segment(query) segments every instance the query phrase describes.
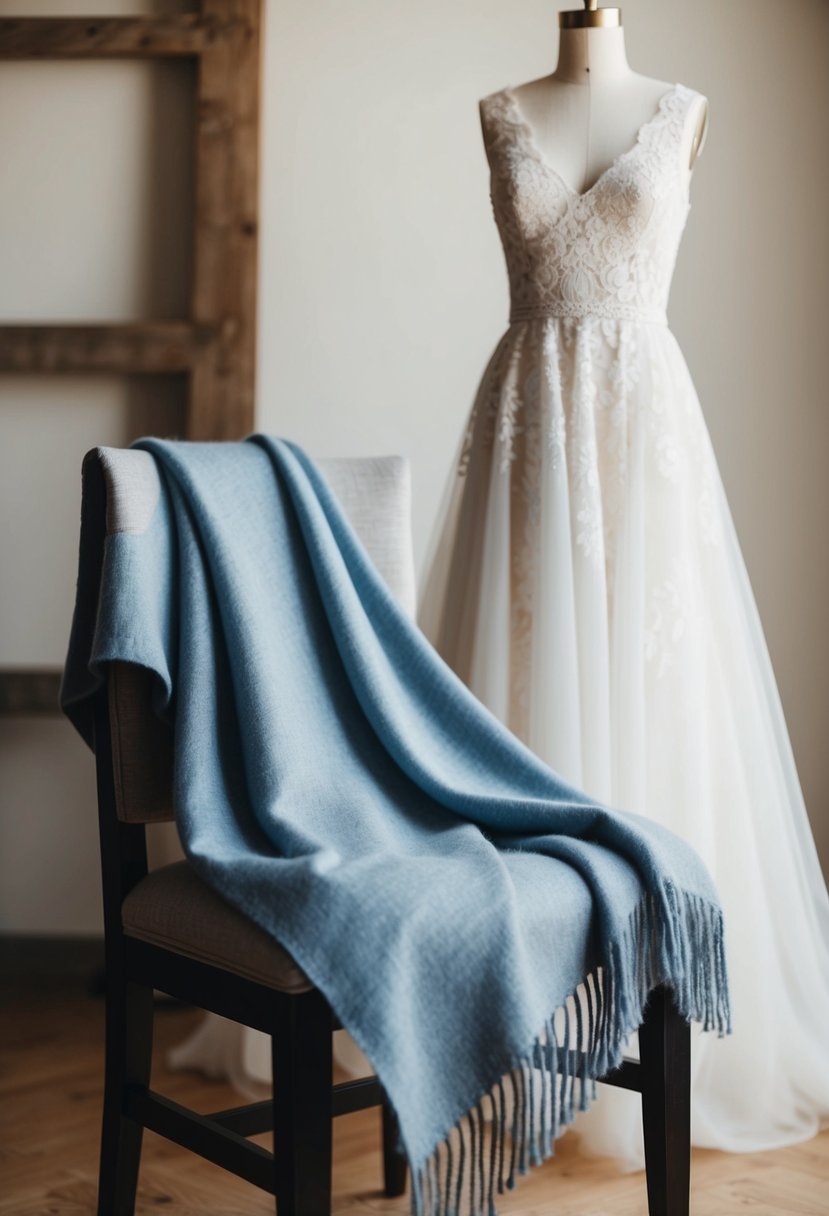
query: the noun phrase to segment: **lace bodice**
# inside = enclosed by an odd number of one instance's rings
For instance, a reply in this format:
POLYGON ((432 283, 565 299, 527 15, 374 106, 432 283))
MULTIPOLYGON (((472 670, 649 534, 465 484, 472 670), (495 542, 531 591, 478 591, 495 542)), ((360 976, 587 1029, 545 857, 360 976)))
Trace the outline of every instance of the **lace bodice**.
POLYGON ((687 172, 682 167, 683 134, 690 105, 700 94, 677 83, 662 95, 655 115, 640 128, 635 144, 615 159, 588 191, 578 193, 568 186, 541 152, 510 88, 494 93, 480 103, 485 142, 491 171, 491 198, 506 257, 510 285, 512 322, 550 316, 595 317, 665 322, 667 301, 679 243, 689 209, 687 172))

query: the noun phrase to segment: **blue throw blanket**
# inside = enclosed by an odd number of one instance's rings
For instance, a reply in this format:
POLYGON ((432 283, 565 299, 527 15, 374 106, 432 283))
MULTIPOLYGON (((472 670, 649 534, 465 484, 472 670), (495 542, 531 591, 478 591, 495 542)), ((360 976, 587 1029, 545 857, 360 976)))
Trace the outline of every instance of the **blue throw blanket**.
POLYGON ((178 828, 189 860, 202 878, 287 948, 371 1060, 398 1116, 418 1213, 456 1213, 461 1198, 473 1214, 493 1212, 493 1194, 552 1151, 555 1134, 594 1093, 593 1080, 620 1063, 624 1042, 641 1022, 648 991, 661 982, 673 987, 680 1013, 724 1034, 729 1020, 721 911, 711 881, 694 851, 670 833, 639 817, 606 809, 562 781, 496 721, 455 677, 391 598, 318 471, 301 451, 287 443, 258 435, 245 443, 191 444, 142 440, 159 467, 164 491, 146 532, 108 535, 100 588, 79 587, 79 597, 97 596, 95 639, 75 624, 61 698, 68 717, 89 737, 90 699, 109 660, 141 663, 157 675, 159 712, 175 723, 175 803, 178 828), (484 1117, 494 1125, 484 1150, 484 1117))

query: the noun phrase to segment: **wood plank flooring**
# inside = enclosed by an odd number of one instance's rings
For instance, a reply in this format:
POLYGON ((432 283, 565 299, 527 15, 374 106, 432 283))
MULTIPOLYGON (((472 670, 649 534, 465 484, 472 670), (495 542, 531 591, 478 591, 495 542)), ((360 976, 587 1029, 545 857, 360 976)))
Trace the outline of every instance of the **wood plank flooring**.
MULTIPOLYGON (((43 989, 18 994, 3 1008, 0 1035, 0 1213, 10 1216, 87 1216, 94 1213, 101 1095, 103 1007, 99 1000, 69 991, 43 989)), ((694 1153, 692 1216, 829 1216, 829 1131, 807 1143, 770 1153, 740 1156, 701 1151, 694 1153)), ((579 1157, 575 1135, 561 1140, 556 1158, 531 1173, 500 1205, 501 1216, 647 1216, 643 1174, 621 1175, 613 1162, 579 1157)), ((173 1216, 261 1216, 274 1211, 269 1197, 191 1154, 146 1133, 138 1205, 139 1216, 165 1212, 173 1216)), ((387 1200, 380 1193, 379 1111, 365 1111, 335 1121, 335 1216, 406 1216, 409 1199, 387 1200)), ((188 1032, 200 1015, 192 1011, 162 1006, 158 1012, 153 1086, 202 1112, 235 1104, 240 1099, 225 1086, 186 1074, 171 1074, 163 1065, 165 1050, 188 1032)))

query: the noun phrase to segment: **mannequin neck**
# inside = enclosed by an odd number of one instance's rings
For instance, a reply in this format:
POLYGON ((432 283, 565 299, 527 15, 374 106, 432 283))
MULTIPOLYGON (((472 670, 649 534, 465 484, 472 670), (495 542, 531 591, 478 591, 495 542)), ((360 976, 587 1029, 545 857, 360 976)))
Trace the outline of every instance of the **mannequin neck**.
POLYGON ((623 28, 619 26, 604 28, 560 29, 558 61, 552 77, 563 82, 585 85, 598 84, 603 85, 615 83, 633 74, 627 62, 623 28))

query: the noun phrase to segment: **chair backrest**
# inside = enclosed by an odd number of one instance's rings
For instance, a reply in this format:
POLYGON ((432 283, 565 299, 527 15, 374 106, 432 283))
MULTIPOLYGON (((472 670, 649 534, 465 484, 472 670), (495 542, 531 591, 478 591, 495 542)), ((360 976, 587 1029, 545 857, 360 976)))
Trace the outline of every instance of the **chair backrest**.
MULTIPOLYGON (((118 817, 124 823, 145 824, 172 820, 172 732, 156 717, 151 706, 152 678, 147 670, 128 664, 112 664, 109 671, 108 696, 115 806, 118 817)), ((412 544, 410 470, 406 459, 397 456, 374 458, 343 458, 317 461, 318 465, 382 577, 405 611, 415 614, 415 580, 412 544)), ((142 532, 151 518, 161 490, 155 462, 148 452, 102 448, 97 451, 105 486, 107 534, 126 531, 142 532)))

